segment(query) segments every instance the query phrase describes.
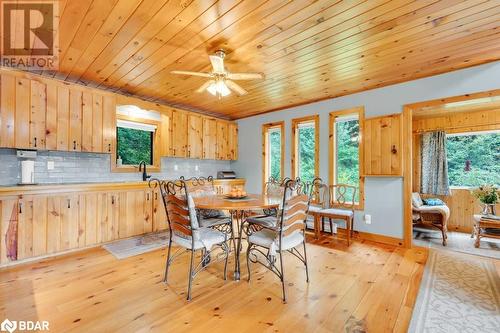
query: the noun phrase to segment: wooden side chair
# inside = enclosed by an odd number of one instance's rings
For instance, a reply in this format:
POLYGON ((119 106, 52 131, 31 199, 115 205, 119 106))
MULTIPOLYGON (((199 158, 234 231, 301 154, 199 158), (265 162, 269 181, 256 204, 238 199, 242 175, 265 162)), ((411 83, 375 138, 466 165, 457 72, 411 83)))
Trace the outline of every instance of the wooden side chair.
POLYGON ((450 214, 450 210, 448 206, 444 205, 433 206, 425 205, 419 193, 415 192, 412 195, 412 206, 413 226, 426 226, 438 229, 442 232, 442 245, 445 246, 447 245, 447 224, 450 214))
POLYGON ((224 260, 224 280, 227 280, 227 266, 229 255, 229 249, 227 235, 215 229, 199 226, 193 199, 189 192, 186 182, 182 179, 174 181, 165 182, 158 179, 153 179, 148 182, 151 188, 160 188, 167 217, 169 230, 169 237, 165 272, 163 281, 167 284, 169 268, 174 259, 183 253, 190 251, 191 255, 189 268, 188 283, 187 300, 191 300, 192 281, 198 273, 208 266, 210 255, 214 248, 220 248, 222 251, 214 262, 224 260), (194 259, 196 251, 201 251, 202 255, 201 261, 194 267, 194 259), (173 242, 180 248, 173 254, 171 254, 173 242))
POLYGON ((345 221, 347 246, 348 245, 349 247, 353 231, 355 199, 357 190, 355 186, 344 184, 329 185, 329 207, 318 211, 314 214, 315 218, 315 231, 316 239, 319 235, 320 231, 320 218, 329 218, 330 230, 333 230, 333 220, 338 219, 345 221))
MULTIPOLYGON (((247 218, 247 222, 249 226, 249 230, 258 230, 264 227, 270 228, 271 227, 275 227, 277 224, 277 208, 271 209, 263 209, 262 214, 254 216, 247 218)), ((273 197, 282 198, 284 191, 284 184, 291 179, 287 177, 281 180, 274 179, 273 177, 270 177, 268 181, 266 182, 264 190, 264 194, 273 197)))
MULTIPOLYGON (((322 225, 322 230, 325 231, 325 218, 319 214, 321 210, 325 209, 330 207, 330 198, 329 189, 328 185, 324 183, 320 178, 315 178, 311 184, 310 195, 310 205, 308 214, 313 218, 313 229, 316 231, 314 228, 315 223, 314 220, 321 219, 322 225)), ((330 230, 333 235, 333 230, 331 227, 330 230)))
POLYGON ((264 228, 249 235, 247 253, 248 282, 251 278, 250 263, 259 263, 274 273, 281 281, 283 302, 286 302, 285 278, 284 263, 284 253, 289 252, 299 259, 305 265, 306 277, 306 281, 309 282, 305 237, 304 233, 305 229, 305 223, 309 206, 309 195, 301 193, 299 181, 295 180, 288 180, 285 185, 283 195, 282 203, 277 215, 278 224, 274 227, 268 228, 264 228), (301 245, 303 248, 303 254, 298 249, 301 245))

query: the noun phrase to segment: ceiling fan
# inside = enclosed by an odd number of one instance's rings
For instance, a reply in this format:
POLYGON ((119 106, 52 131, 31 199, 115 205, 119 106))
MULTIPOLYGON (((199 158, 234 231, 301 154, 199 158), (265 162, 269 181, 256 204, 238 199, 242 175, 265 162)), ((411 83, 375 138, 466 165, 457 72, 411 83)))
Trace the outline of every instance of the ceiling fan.
POLYGON ((206 90, 213 95, 218 97, 220 99, 230 94, 232 90, 241 96, 249 93, 239 85, 234 82, 234 80, 246 80, 263 79, 264 75, 261 73, 230 73, 225 69, 224 64, 225 53, 223 50, 219 50, 215 52, 215 54, 209 56, 213 70, 209 72, 179 71, 177 70, 171 71, 172 74, 185 75, 189 75, 209 78, 210 80, 197 89, 196 92, 200 93, 206 90))

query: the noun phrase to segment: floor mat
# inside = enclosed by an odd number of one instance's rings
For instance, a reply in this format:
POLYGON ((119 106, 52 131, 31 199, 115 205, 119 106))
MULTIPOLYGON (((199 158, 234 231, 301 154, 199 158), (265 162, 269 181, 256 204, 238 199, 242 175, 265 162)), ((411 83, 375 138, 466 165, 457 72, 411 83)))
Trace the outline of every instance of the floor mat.
POLYGON ((108 244, 103 245, 103 248, 110 252, 114 256, 118 259, 122 259, 134 256, 155 250, 168 246, 168 232, 163 232, 161 233, 152 233, 138 236, 113 242, 108 244))

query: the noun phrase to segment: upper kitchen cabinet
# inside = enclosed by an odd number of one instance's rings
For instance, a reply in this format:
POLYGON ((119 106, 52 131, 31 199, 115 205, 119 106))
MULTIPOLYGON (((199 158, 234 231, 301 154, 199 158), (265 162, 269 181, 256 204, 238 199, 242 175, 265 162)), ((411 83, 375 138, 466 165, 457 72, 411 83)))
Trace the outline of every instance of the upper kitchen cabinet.
POLYGON ((238 158, 238 125, 235 123, 229 123, 228 132, 228 139, 229 159, 232 160, 237 160, 238 158))
MULTIPOLYGON (((44 77, 1 69, 0 74, 0 148, 11 148, 103 153, 116 153, 117 142, 117 105, 134 105, 145 111, 152 111, 160 117, 154 120, 157 126, 155 141, 155 159, 164 156, 203 159, 236 160, 238 155, 238 124, 229 121, 173 108, 127 96, 107 92, 74 84, 66 83, 44 77)), ((134 121, 141 118, 141 114, 129 114, 127 120, 134 121)))
POLYGON ((217 155, 216 156, 217 148, 217 124, 216 119, 204 117, 203 122, 203 158, 208 159, 216 159, 217 155))
POLYGON ((230 159, 229 148, 229 142, 228 138, 229 134, 228 123, 224 121, 217 121, 217 159, 223 160, 227 160, 230 159))
POLYGON ((174 109, 172 112, 171 140, 171 156, 176 157, 187 157, 188 137, 188 113, 174 109))
POLYGON ((116 120, 115 95, 74 85, 66 84, 53 80, 2 70, 0 81, 1 85, 0 96, 0 147, 9 148, 96 152, 110 153, 114 145, 116 133, 116 120))
POLYGON ((203 156, 203 116, 194 114, 189 114, 188 119, 188 157, 193 158, 201 159, 203 156))
POLYGON ((364 175, 369 176, 402 176, 402 118, 401 114, 395 114, 391 115, 373 118, 365 119, 364 128, 364 175))

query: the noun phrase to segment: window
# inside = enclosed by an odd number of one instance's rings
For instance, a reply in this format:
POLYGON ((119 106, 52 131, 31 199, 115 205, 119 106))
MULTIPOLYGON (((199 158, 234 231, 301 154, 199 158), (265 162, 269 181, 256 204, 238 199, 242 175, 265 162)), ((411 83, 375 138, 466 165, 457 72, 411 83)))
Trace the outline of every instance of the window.
POLYGON ((447 135, 447 145, 448 173, 450 186, 462 187, 471 186, 478 186, 486 184, 500 184, 500 130, 493 132, 456 134, 447 135))
POLYGON ((306 117, 292 120, 292 173, 293 177, 300 177, 301 180, 306 181, 311 181, 319 175, 319 116, 317 115, 306 117))
POLYGON ((136 166, 142 161, 146 162, 149 165, 153 165, 154 161, 153 157, 154 153, 154 141, 156 129, 155 125, 129 121, 125 120, 117 120, 117 150, 116 157, 122 159, 122 165, 127 166, 131 165, 136 166))
POLYGON ((330 169, 329 184, 346 184, 356 187, 355 202, 358 208, 362 208, 364 199, 364 179, 362 175, 362 160, 361 156, 362 152, 362 128, 364 113, 363 108, 352 108, 354 109, 343 110, 330 113, 330 169))
POLYGON ((270 177, 277 179, 283 179, 284 159, 284 122, 276 122, 274 123, 264 124, 262 128, 263 142, 263 184, 265 184, 270 177))

